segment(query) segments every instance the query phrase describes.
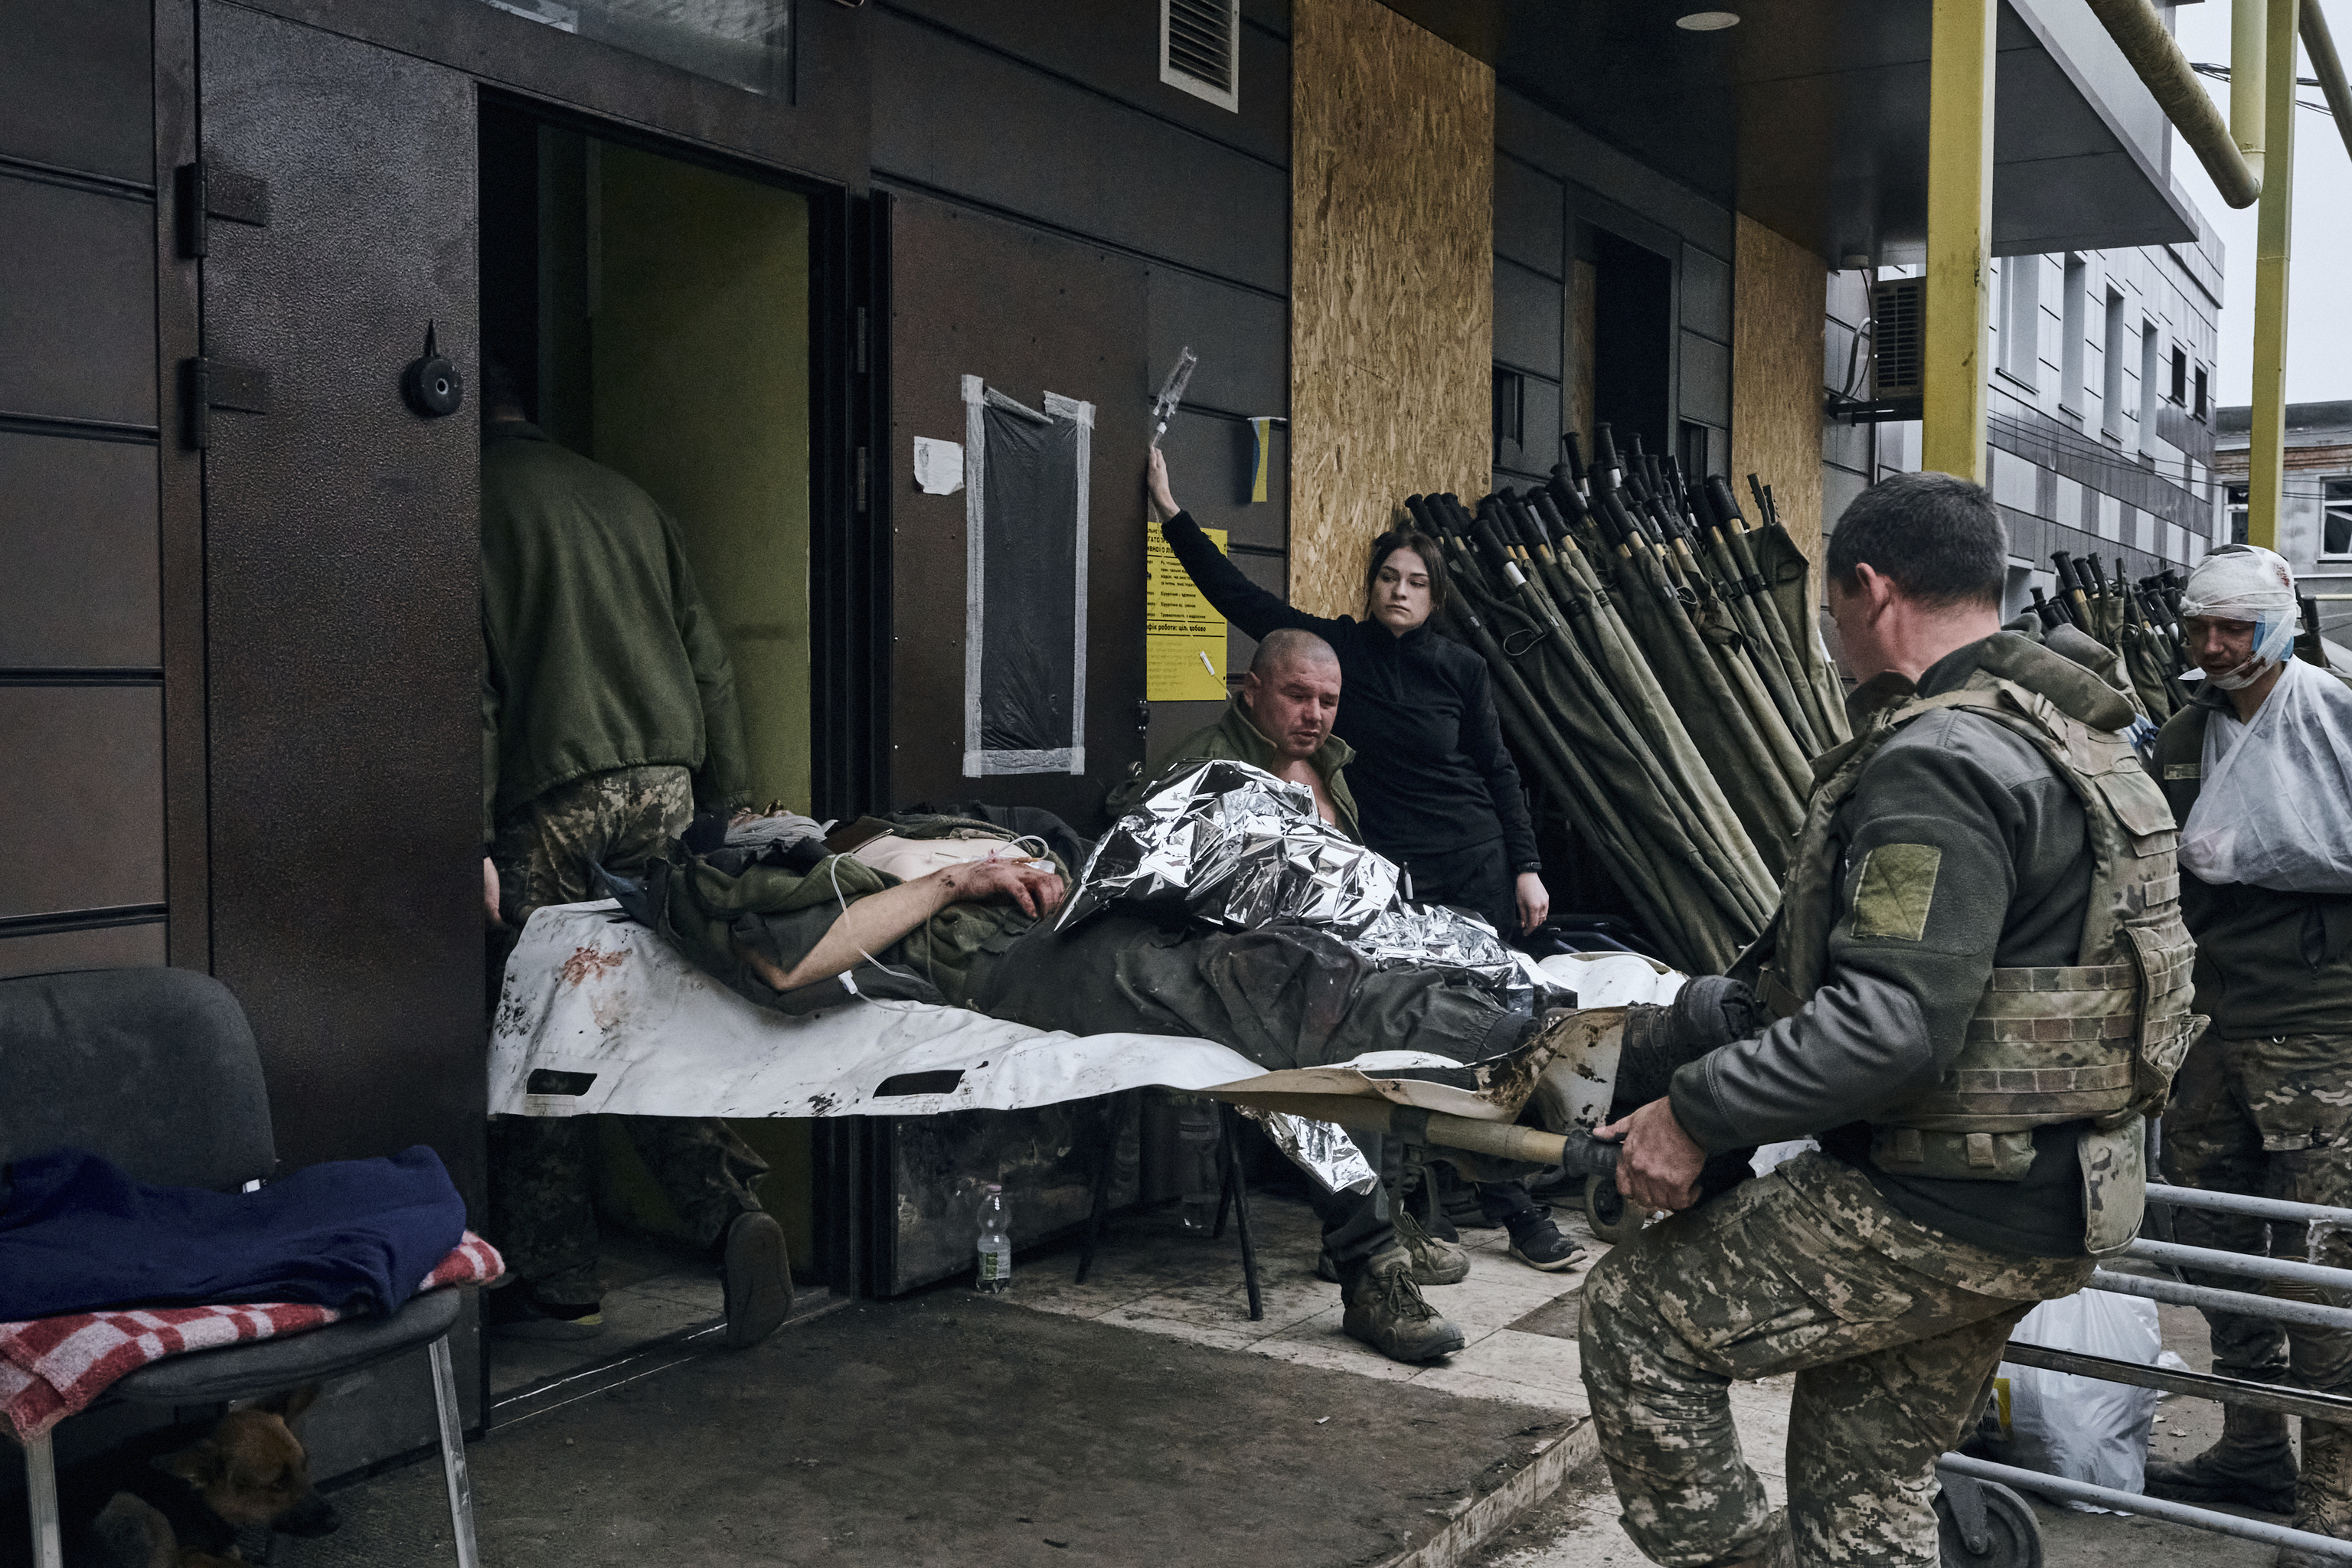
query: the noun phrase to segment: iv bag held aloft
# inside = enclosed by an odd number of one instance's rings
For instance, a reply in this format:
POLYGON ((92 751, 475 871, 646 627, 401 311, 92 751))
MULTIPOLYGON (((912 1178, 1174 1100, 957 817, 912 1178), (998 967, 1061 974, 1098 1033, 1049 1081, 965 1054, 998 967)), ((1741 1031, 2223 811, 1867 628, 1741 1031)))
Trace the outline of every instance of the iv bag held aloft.
POLYGON ((1001 1184, 992 1184, 984 1187, 980 1206, 975 1288, 982 1293, 1004 1293, 1011 1289, 1013 1271, 1013 1247, 1010 1237, 1009 1209, 1001 1184))
POLYGON ((1179 358, 1164 381, 1156 398, 1152 415, 1153 431, 1150 444, 1152 449, 1158 448, 1174 412, 1180 405, 1191 374, 1199 362, 1188 346, 1181 351, 1179 358))

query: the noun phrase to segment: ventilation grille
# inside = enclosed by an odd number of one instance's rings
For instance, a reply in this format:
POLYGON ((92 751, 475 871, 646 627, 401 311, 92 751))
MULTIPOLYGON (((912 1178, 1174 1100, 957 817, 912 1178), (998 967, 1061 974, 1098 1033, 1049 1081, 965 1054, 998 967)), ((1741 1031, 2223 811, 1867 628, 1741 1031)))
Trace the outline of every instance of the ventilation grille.
POLYGON ((1161 45, 1160 80, 1231 111, 1238 110, 1238 0, 1161 0, 1161 45))
POLYGON ((1874 322, 1872 397, 1880 401, 1925 395, 1925 278, 1885 279, 1874 286, 1871 296, 1874 322))

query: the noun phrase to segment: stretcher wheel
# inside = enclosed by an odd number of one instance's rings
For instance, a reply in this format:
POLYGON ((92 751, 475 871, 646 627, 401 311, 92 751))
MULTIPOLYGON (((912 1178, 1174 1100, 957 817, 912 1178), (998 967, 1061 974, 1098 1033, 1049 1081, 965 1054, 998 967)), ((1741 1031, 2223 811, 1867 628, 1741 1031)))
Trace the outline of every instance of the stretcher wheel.
POLYGON ((1938 1476, 1944 1489, 1936 1502, 1942 1568, 2042 1568, 2043 1560, 2038 1521, 2028 1502, 2014 1490, 1999 1483, 1958 1477, 1946 1471, 1938 1476), (1975 1508, 1953 1495, 1959 1487, 1973 1489, 1978 1499, 1975 1508), (1971 1550, 1971 1535, 1984 1551, 1971 1550))
POLYGON ((1595 1173, 1587 1177, 1584 1191, 1584 1205, 1590 1227, 1596 1237, 1614 1247, 1634 1239, 1643 1228, 1643 1217, 1639 1212, 1629 1209, 1617 1189, 1613 1173, 1595 1173))

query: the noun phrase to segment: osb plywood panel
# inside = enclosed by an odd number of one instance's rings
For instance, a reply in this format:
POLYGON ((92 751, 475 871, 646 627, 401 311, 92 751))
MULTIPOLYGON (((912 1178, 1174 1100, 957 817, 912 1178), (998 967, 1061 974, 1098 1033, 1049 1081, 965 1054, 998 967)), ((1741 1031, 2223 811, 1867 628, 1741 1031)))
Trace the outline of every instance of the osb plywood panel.
POLYGON ((1771 486, 1780 518, 1819 571, 1822 534, 1822 412, 1827 271, 1825 262, 1807 249, 1743 215, 1738 217, 1733 334, 1732 483, 1746 506, 1746 476, 1752 471, 1771 486))
POLYGON ((1492 205, 1495 80, 1493 70, 1373 0, 1294 0, 1290 600, 1311 614, 1360 614, 1365 549, 1411 492, 1453 490, 1472 499, 1484 492, 1491 459, 1492 205))

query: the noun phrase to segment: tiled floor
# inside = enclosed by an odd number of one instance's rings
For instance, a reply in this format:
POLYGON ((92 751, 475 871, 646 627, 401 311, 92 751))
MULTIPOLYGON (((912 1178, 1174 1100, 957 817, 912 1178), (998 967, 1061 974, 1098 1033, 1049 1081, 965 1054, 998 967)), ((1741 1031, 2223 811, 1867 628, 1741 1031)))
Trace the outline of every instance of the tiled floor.
POLYGON ((1262 1193, 1252 1199, 1265 1313, 1261 1321, 1249 1321, 1234 1230, 1215 1241, 1181 1236, 1172 1210, 1122 1216, 1108 1229, 1092 1276, 1084 1287, 1072 1283, 1076 1253, 1057 1252, 1024 1265, 1006 1300, 1018 1305, 1370 1377, 1580 1415, 1587 1414, 1570 1314, 1543 1310, 1576 1291, 1600 1247, 1584 1228, 1580 1213, 1556 1211, 1562 1230, 1588 1251, 1569 1271, 1545 1274, 1508 1258, 1502 1230, 1465 1231, 1462 1237, 1473 1258, 1471 1276, 1460 1284, 1425 1289, 1425 1298, 1465 1333, 1465 1350, 1427 1367, 1396 1363, 1343 1335, 1339 1288, 1314 1278, 1319 1228, 1305 1203, 1262 1193))

